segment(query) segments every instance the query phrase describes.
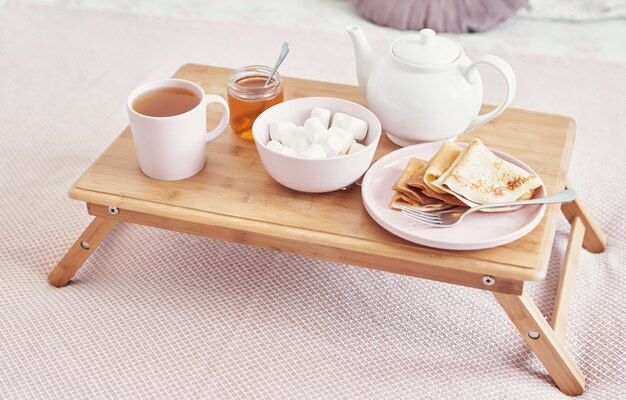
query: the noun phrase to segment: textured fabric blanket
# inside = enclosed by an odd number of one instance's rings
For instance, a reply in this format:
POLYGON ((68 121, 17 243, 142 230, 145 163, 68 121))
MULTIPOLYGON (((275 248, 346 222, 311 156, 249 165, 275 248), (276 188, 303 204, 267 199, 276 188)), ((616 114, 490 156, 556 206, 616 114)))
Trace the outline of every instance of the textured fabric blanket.
MULTIPOLYGON (((230 67, 256 63, 272 64, 282 41, 288 39, 293 50, 281 70, 284 75, 349 83, 356 83, 350 40, 339 25, 335 31, 314 28, 164 19, 22 6, 10 1, 0 8, 0 391, 1 399, 190 398, 316 399, 329 398, 388 399, 564 399, 493 298, 486 292, 148 228, 120 224, 67 288, 55 289, 46 283, 47 274, 90 221, 83 204, 69 200, 66 193, 71 184, 127 124, 123 100, 132 88, 148 80, 170 76, 182 63, 193 62, 230 67)), ((502 47, 492 50, 509 61, 518 74, 519 90, 514 106, 574 116, 578 125, 570 177, 610 238, 607 251, 599 255, 582 251, 566 344, 588 378, 585 399, 626 398, 626 214, 622 211, 626 190, 622 184, 626 163, 620 152, 626 147, 625 66, 589 60, 513 54, 502 47)), ((569 228, 563 218, 559 224, 547 278, 527 286, 543 313, 550 318, 569 228)), ((486 102, 498 102, 500 82, 485 69, 486 102)), ((370 28, 368 32, 376 49, 385 48, 389 33, 370 28)))

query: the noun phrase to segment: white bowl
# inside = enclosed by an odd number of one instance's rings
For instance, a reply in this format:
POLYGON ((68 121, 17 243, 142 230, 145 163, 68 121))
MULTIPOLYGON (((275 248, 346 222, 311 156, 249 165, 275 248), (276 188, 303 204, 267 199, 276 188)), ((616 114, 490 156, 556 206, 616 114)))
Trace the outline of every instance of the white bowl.
POLYGON ((358 104, 343 99, 324 97, 307 97, 286 101, 269 108, 258 116, 253 124, 252 132, 256 146, 262 162, 269 175, 279 183, 287 187, 298 191, 314 193, 330 192, 344 188, 356 182, 368 169, 373 159, 381 134, 381 124, 377 117, 368 109, 358 104), (308 159, 281 154, 268 149, 266 145, 269 141, 269 126, 272 121, 289 121, 301 126, 310 115, 311 110, 316 107, 331 109, 332 116, 338 111, 365 120, 368 124, 368 132, 366 138, 360 142, 366 146, 362 151, 327 159, 308 159))

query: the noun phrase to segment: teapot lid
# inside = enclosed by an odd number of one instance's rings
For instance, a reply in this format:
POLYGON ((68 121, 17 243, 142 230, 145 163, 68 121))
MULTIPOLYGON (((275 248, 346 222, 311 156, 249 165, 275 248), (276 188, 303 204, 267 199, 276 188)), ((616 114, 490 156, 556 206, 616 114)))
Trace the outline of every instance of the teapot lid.
POLYGON ((411 64, 429 66, 437 66, 447 64, 457 59, 461 51, 461 47, 457 43, 452 40, 436 35, 435 31, 431 29, 421 29, 418 34, 404 36, 393 43, 392 50, 393 54, 398 58, 403 61, 411 64))

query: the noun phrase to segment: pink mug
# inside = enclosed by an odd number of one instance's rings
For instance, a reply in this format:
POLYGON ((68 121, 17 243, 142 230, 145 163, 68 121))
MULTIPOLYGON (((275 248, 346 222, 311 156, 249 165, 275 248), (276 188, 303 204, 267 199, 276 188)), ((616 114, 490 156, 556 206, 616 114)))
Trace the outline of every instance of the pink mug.
POLYGON ((127 100, 127 108, 133 137, 140 168, 144 174, 152 178, 162 180, 178 180, 190 177, 198 173, 204 166, 206 162, 206 144, 221 135, 225 130, 229 122, 230 114, 228 104, 222 97, 212 94, 205 94, 203 89, 195 83, 181 79, 166 79, 151 82, 138 87, 131 92, 127 100), (201 100, 195 107, 190 110, 177 115, 162 117, 157 117, 141 114, 133 109, 133 103, 138 97, 147 92, 162 88, 174 87, 188 89, 197 95, 201 100), (207 133, 206 128, 206 112, 207 106, 212 103, 216 103, 222 106, 223 110, 221 121, 215 129, 207 133))

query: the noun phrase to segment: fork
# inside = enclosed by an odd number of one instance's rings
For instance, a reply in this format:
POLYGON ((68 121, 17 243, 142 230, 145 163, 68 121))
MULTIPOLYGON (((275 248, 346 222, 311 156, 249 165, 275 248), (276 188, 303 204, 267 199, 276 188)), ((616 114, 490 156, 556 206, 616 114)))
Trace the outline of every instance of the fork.
POLYGON ((573 201, 577 195, 574 190, 568 189, 547 197, 520 201, 494 203, 478 205, 462 211, 449 210, 434 213, 416 210, 403 206, 400 207, 403 215, 427 225, 438 227, 451 227, 459 224, 465 216, 480 210, 491 208, 497 208, 513 206, 520 206, 542 204, 565 203, 573 201))

